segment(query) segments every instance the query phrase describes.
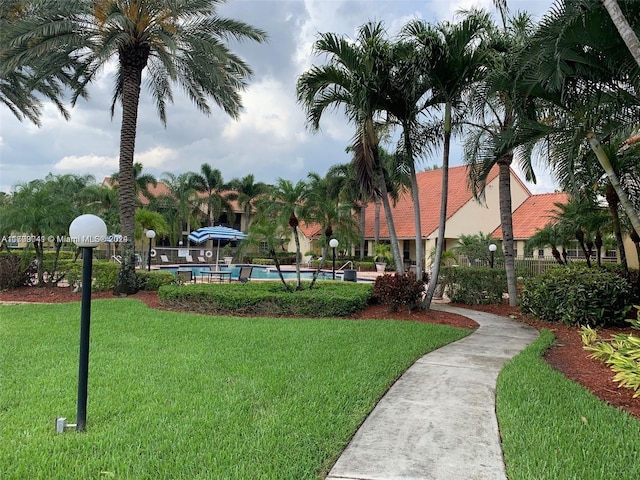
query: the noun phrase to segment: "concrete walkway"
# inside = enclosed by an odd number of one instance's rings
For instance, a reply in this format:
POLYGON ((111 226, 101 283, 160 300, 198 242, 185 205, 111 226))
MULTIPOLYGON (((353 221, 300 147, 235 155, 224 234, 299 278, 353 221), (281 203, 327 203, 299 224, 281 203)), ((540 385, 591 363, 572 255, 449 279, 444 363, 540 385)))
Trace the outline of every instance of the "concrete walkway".
POLYGON ((520 351, 537 338, 538 333, 535 329, 507 318, 487 313, 442 305, 431 305, 435 309, 463 315, 476 321, 480 326, 474 333, 458 341, 425 355, 407 370, 381 400, 357 432, 330 472, 326 480, 489 480, 506 480, 495 408, 496 379, 503 365, 520 351))

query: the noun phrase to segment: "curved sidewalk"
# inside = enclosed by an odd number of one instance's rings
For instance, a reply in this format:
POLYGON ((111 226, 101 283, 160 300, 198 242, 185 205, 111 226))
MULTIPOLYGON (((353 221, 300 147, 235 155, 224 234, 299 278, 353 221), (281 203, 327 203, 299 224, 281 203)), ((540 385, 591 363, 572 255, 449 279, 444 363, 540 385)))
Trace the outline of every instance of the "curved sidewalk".
POLYGON ((477 322, 479 327, 474 333, 462 339, 423 356, 406 371, 383 397, 359 429, 328 475, 327 480, 507 480, 505 471, 495 410, 495 392, 497 376, 505 363, 538 337, 538 332, 533 328, 504 317, 478 311, 442 305, 432 305, 433 309, 464 315, 477 322))

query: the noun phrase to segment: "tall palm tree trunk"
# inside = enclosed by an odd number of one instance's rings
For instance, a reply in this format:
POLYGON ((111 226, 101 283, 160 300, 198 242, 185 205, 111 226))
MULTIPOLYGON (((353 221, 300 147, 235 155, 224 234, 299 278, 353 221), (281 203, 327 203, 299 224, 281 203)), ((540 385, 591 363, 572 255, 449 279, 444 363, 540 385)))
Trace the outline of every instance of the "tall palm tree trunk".
POLYGON ((301 290, 302 286, 301 277, 301 270, 300 266, 301 258, 300 242, 298 232, 297 226, 293 226, 292 228, 294 239, 296 251, 296 266, 297 290, 301 290))
POLYGON ((400 254, 398 241, 390 203, 383 169, 379 161, 377 162, 378 168, 378 174, 380 189, 380 197, 384 210, 390 237, 392 252, 396 266, 396 272, 400 275, 404 274, 404 268, 401 255, 400 254))
MULTIPOLYGON (((45 287, 44 274, 44 262, 43 243, 39 241, 35 241, 33 244, 35 251, 36 255, 37 277, 38 287, 45 287)), ((37 237, 42 238, 42 233, 37 237)))
POLYGON ((364 258, 365 246, 366 239, 365 241, 366 216, 366 209, 367 205, 366 203, 360 206, 359 210, 360 222, 360 258, 361 262, 364 258))
POLYGON ((625 17, 616 0, 601 0, 604 6, 625 43, 637 64, 640 66, 640 42, 633 29, 625 17))
POLYGON ((409 125, 403 125, 404 141, 407 156, 409 161, 412 200, 414 209, 414 217, 415 237, 417 278, 420 279, 423 277, 424 263, 424 258, 422 238, 420 204, 419 191, 415 166, 413 158, 413 150, 411 146, 411 141, 409 137, 409 125))
POLYGON ((600 142, 593 133, 588 136, 589 143, 599 162, 605 171, 610 182, 615 191, 624 210, 637 234, 640 235, 640 217, 635 210, 628 197, 621 186, 618 178, 609 159, 600 142))
POLYGON ((374 221, 374 244, 378 244, 380 240, 380 214, 381 202, 378 198, 375 200, 374 221))
POLYGON ((618 208, 619 201, 617 195, 610 182, 607 182, 605 196, 610 214, 612 218, 612 222, 614 234, 618 248, 620 262, 624 271, 625 275, 628 275, 628 265, 626 256, 626 252, 624 247, 622 231, 618 208))
POLYGON ((511 151, 498 162, 499 168, 499 205, 503 238, 503 249, 509 299, 509 305, 514 306, 518 305, 518 301, 517 280, 515 272, 515 263, 514 240, 512 217, 512 207, 510 181, 511 177, 510 172, 510 166, 512 162, 513 155, 511 151))
POLYGON ((429 309, 434 295, 436 286, 438 279, 440 266, 444 247, 448 197, 448 178, 449 174, 448 170, 449 162, 451 134, 452 128, 451 114, 452 106, 448 101, 445 105, 444 132, 442 179, 441 209, 440 213, 439 226, 434 262, 431 273, 427 293, 422 304, 422 308, 429 309))
MULTIPOLYGON (((122 117, 119 166, 119 196, 121 233, 125 239, 122 243, 122 262, 113 294, 133 294, 138 291, 135 268, 135 246, 134 242, 135 234, 135 187, 133 165, 135 146, 140 88, 143 68, 146 63, 146 57, 142 66, 128 63, 126 58, 121 58, 123 77, 122 117)), ((143 59, 137 59, 139 63, 143 59)))
POLYGON ((248 232, 249 227, 249 223, 251 211, 251 205, 250 201, 248 201, 245 207, 245 211, 244 226, 244 232, 248 232))

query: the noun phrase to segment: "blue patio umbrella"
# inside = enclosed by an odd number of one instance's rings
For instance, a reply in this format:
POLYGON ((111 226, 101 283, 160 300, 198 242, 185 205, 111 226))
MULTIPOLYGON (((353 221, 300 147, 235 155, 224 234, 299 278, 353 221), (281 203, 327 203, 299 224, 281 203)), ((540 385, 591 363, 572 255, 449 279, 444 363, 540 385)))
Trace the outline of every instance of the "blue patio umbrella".
POLYGON ((229 227, 221 226, 213 226, 211 227, 202 227, 190 233, 188 237, 189 240, 195 243, 201 244, 209 240, 217 240, 216 268, 219 260, 220 240, 227 240, 234 241, 246 239, 248 235, 241 231, 229 227))

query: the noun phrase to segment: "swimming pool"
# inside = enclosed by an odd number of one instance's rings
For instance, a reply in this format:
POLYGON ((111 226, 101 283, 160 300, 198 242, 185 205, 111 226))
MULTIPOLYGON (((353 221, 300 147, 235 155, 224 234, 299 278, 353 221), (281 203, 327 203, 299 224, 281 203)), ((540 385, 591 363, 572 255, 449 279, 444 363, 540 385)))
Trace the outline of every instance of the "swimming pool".
MULTIPOLYGON (((279 275, 275 267, 260 265, 238 264, 236 265, 220 265, 220 271, 231 271, 231 278, 237 278, 241 267, 246 266, 253 266, 251 279, 262 280, 279 280, 279 275)), ((200 278, 202 273, 211 270, 213 266, 208 265, 204 265, 182 264, 184 265, 162 266, 158 267, 163 271, 168 271, 176 275, 178 270, 191 270, 193 274, 194 278, 200 278)), ((282 269, 283 276, 285 280, 296 279, 296 271, 290 266, 282 269)), ((314 270, 306 269, 301 269, 301 278, 304 280, 312 280, 314 270)), ((318 280, 327 279, 332 279, 332 272, 320 271, 318 275, 318 280)), ((336 271, 336 280, 343 280, 343 272, 336 271)))

